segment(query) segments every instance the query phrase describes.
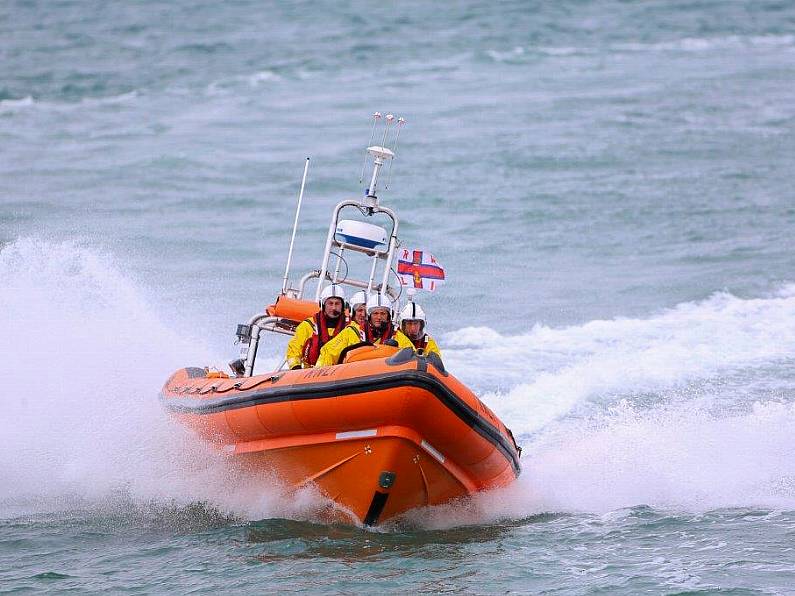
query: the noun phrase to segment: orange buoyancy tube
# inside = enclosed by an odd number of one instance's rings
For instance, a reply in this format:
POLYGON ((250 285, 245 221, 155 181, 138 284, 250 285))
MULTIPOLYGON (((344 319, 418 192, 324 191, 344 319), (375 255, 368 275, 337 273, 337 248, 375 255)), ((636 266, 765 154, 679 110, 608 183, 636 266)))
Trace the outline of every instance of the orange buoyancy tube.
POLYGON ((321 310, 312 317, 314 324, 314 334, 305 342, 303 350, 303 361, 310 366, 314 366, 319 358, 320 350, 332 337, 338 335, 347 324, 344 315, 339 315, 333 334, 329 333, 325 314, 321 310))
POLYGON ((268 315, 274 316, 298 322, 312 317, 321 309, 316 301, 302 300, 291 298, 285 295, 280 295, 274 304, 267 307, 266 311, 268 315))
POLYGON ((391 357, 399 351, 398 347, 387 345, 368 345, 365 344, 355 347, 349 352, 345 356, 342 363, 349 363, 375 359, 391 357))

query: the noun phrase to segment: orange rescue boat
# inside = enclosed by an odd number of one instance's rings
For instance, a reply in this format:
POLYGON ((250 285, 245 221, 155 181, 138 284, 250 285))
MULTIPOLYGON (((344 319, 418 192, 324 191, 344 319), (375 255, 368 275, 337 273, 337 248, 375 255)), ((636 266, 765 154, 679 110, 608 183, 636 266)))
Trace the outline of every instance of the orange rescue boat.
POLYGON ((520 473, 520 449, 508 428, 463 384, 449 373, 438 355, 388 346, 361 346, 344 353, 342 362, 334 366, 254 374, 254 363, 262 330, 291 335, 298 324, 317 311, 322 280, 343 284, 399 299, 401 290, 387 284, 398 244, 398 221, 393 211, 379 205, 374 192, 380 166, 395 153, 383 147, 368 147, 374 161, 373 177, 364 201, 344 200, 334 211, 321 268, 302 277, 298 288, 288 288, 289 258, 282 293, 274 305, 238 328, 238 339, 243 343, 242 358, 234 364, 235 377, 201 368, 184 368, 174 373, 164 385, 160 400, 167 410, 209 442, 249 462, 252 473, 276 473, 284 482, 296 487, 312 483, 361 523, 375 525, 417 507, 434 505, 511 483, 520 473), (371 259, 369 280, 355 280, 339 273, 343 252, 363 254, 371 259), (374 225, 339 218, 345 207, 355 207, 365 218, 383 214, 392 224, 390 234, 374 225), (306 282, 317 278, 316 301, 303 299, 306 282), (380 285, 373 280, 379 263, 385 268, 380 285), (336 270, 331 271, 330 256, 337 255, 336 270))
POLYGON ((426 358, 407 348, 388 358, 378 358, 318 369, 289 371, 246 378, 207 378, 204 368, 188 368, 177 371, 165 385, 162 395, 164 406, 206 439, 237 455, 253 458, 258 466, 275 472, 295 487, 310 481, 364 524, 373 525, 417 507, 440 504, 481 490, 508 485, 519 473, 519 451, 509 431, 481 401, 442 367, 438 359, 426 358))

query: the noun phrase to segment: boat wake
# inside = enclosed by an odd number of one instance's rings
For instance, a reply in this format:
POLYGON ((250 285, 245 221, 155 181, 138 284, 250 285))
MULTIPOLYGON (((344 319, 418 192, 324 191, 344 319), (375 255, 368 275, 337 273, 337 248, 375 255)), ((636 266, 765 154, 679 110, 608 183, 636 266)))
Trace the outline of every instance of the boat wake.
MULTIPOLYGON (((695 511, 726 507, 795 508, 795 438, 795 402, 787 371, 795 361, 795 285, 788 285, 772 296, 747 299, 723 292, 702 301, 685 303, 645 319, 615 319, 562 328, 538 326, 518 335, 504 336, 490 329, 461 329, 442 336, 446 367, 483 395, 484 401, 513 429, 524 449, 522 477, 510 487, 415 515, 420 524, 433 527, 523 518, 544 511, 604 512, 638 505, 695 511)), ((281 517, 310 520, 322 505, 318 496, 310 493, 288 500, 272 481, 251 487, 230 461, 169 420, 155 397, 168 373, 185 362, 220 363, 227 359, 162 320, 148 295, 125 275, 115 260, 75 243, 20 239, 0 249, 0 274, 5 281, 0 293, 0 352, 7 375, 3 382, 0 463, 0 515, 6 517, 25 510, 60 510, 71 503, 106 503, 122 494, 135 503, 202 503, 245 520, 281 517)))
POLYGON ((110 507, 131 508, 131 504, 172 503, 176 506, 200 502, 244 518, 309 515, 318 505, 319 498, 307 492, 287 502, 278 486, 263 479, 263 486, 250 486, 231 460, 211 449, 165 415, 156 397, 166 375, 182 362, 212 363, 220 360, 201 342, 169 328, 156 314, 141 290, 121 273, 121 268, 111 258, 71 242, 57 243, 22 238, 0 250, 0 274, 5 281, 0 297, 0 350, 7 375, 2 391, 3 414, 0 429, 3 439, 0 456, 0 515, 14 515, 27 511, 85 509, 93 503, 100 515, 110 507))
POLYGON ((795 284, 789 284, 768 298, 743 299, 722 291, 702 301, 684 303, 645 319, 595 320, 582 325, 555 329, 537 324, 529 333, 504 337, 491 330, 469 328, 444 335, 446 364, 464 380, 475 386, 498 415, 510 421, 515 434, 529 435, 564 416, 577 416, 627 400, 638 403, 707 398, 716 391, 733 406, 750 408, 755 399, 747 394, 750 387, 759 397, 778 398, 777 387, 764 384, 770 367, 787 370, 795 356, 795 284), (721 385, 708 389, 705 384, 721 385), (733 388, 735 395, 726 394, 733 388))
POLYGON ((751 404, 751 412, 739 415, 720 416, 691 404, 681 404, 640 411, 627 403, 590 418, 562 420, 524 444, 523 473, 513 486, 475 496, 471 501, 419 512, 413 516, 414 524, 428 528, 444 528, 461 525, 505 522, 547 512, 603 514, 643 506, 676 513, 685 512, 698 513, 727 508, 747 508, 788 511, 795 509, 795 467, 791 455, 795 447, 791 432, 795 421, 795 403, 771 402, 751 404))

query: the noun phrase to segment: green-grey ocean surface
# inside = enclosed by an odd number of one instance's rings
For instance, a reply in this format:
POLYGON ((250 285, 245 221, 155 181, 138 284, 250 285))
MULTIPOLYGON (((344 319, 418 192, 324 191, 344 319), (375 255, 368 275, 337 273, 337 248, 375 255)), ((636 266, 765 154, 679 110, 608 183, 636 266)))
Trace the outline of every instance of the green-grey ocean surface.
MULTIPOLYGON (((663 593, 792 594, 795 581, 795 3, 778 1, 618 1, 402 3, 130 2, 6 0, 0 11, 0 591, 156 592, 419 592, 609 594, 663 593), (298 272, 317 267, 331 208, 339 200, 363 192, 358 180, 372 111, 406 117, 389 189, 380 199, 401 213, 403 243, 429 249, 447 267, 448 284, 422 299, 448 368, 468 385, 511 427, 524 448, 522 477, 509 488, 422 512, 375 531, 325 522, 326 503, 310 491, 288 498, 268 479, 253 480, 167 417, 156 397, 168 374, 185 365, 222 365, 236 354, 232 331, 279 292, 304 157, 312 158, 294 265, 298 272)), ((278 361, 280 345, 263 347, 263 367, 278 361)))

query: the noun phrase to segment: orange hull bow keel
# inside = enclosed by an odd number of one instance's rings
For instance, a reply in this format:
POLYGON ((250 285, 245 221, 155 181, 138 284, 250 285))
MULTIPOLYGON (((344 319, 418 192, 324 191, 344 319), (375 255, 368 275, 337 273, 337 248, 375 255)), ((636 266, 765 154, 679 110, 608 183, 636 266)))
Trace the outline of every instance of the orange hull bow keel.
POLYGON ((386 358, 356 361, 326 368, 290 371, 244 378, 208 378, 203 369, 190 368, 177 371, 165 384, 161 396, 164 406, 204 438, 233 453, 251 459, 264 470, 276 473, 295 488, 312 481, 329 497, 367 525, 377 524, 417 507, 436 505, 483 490, 507 485, 520 474, 519 451, 510 432, 479 399, 447 372, 438 358, 426 358, 407 349, 386 358))

